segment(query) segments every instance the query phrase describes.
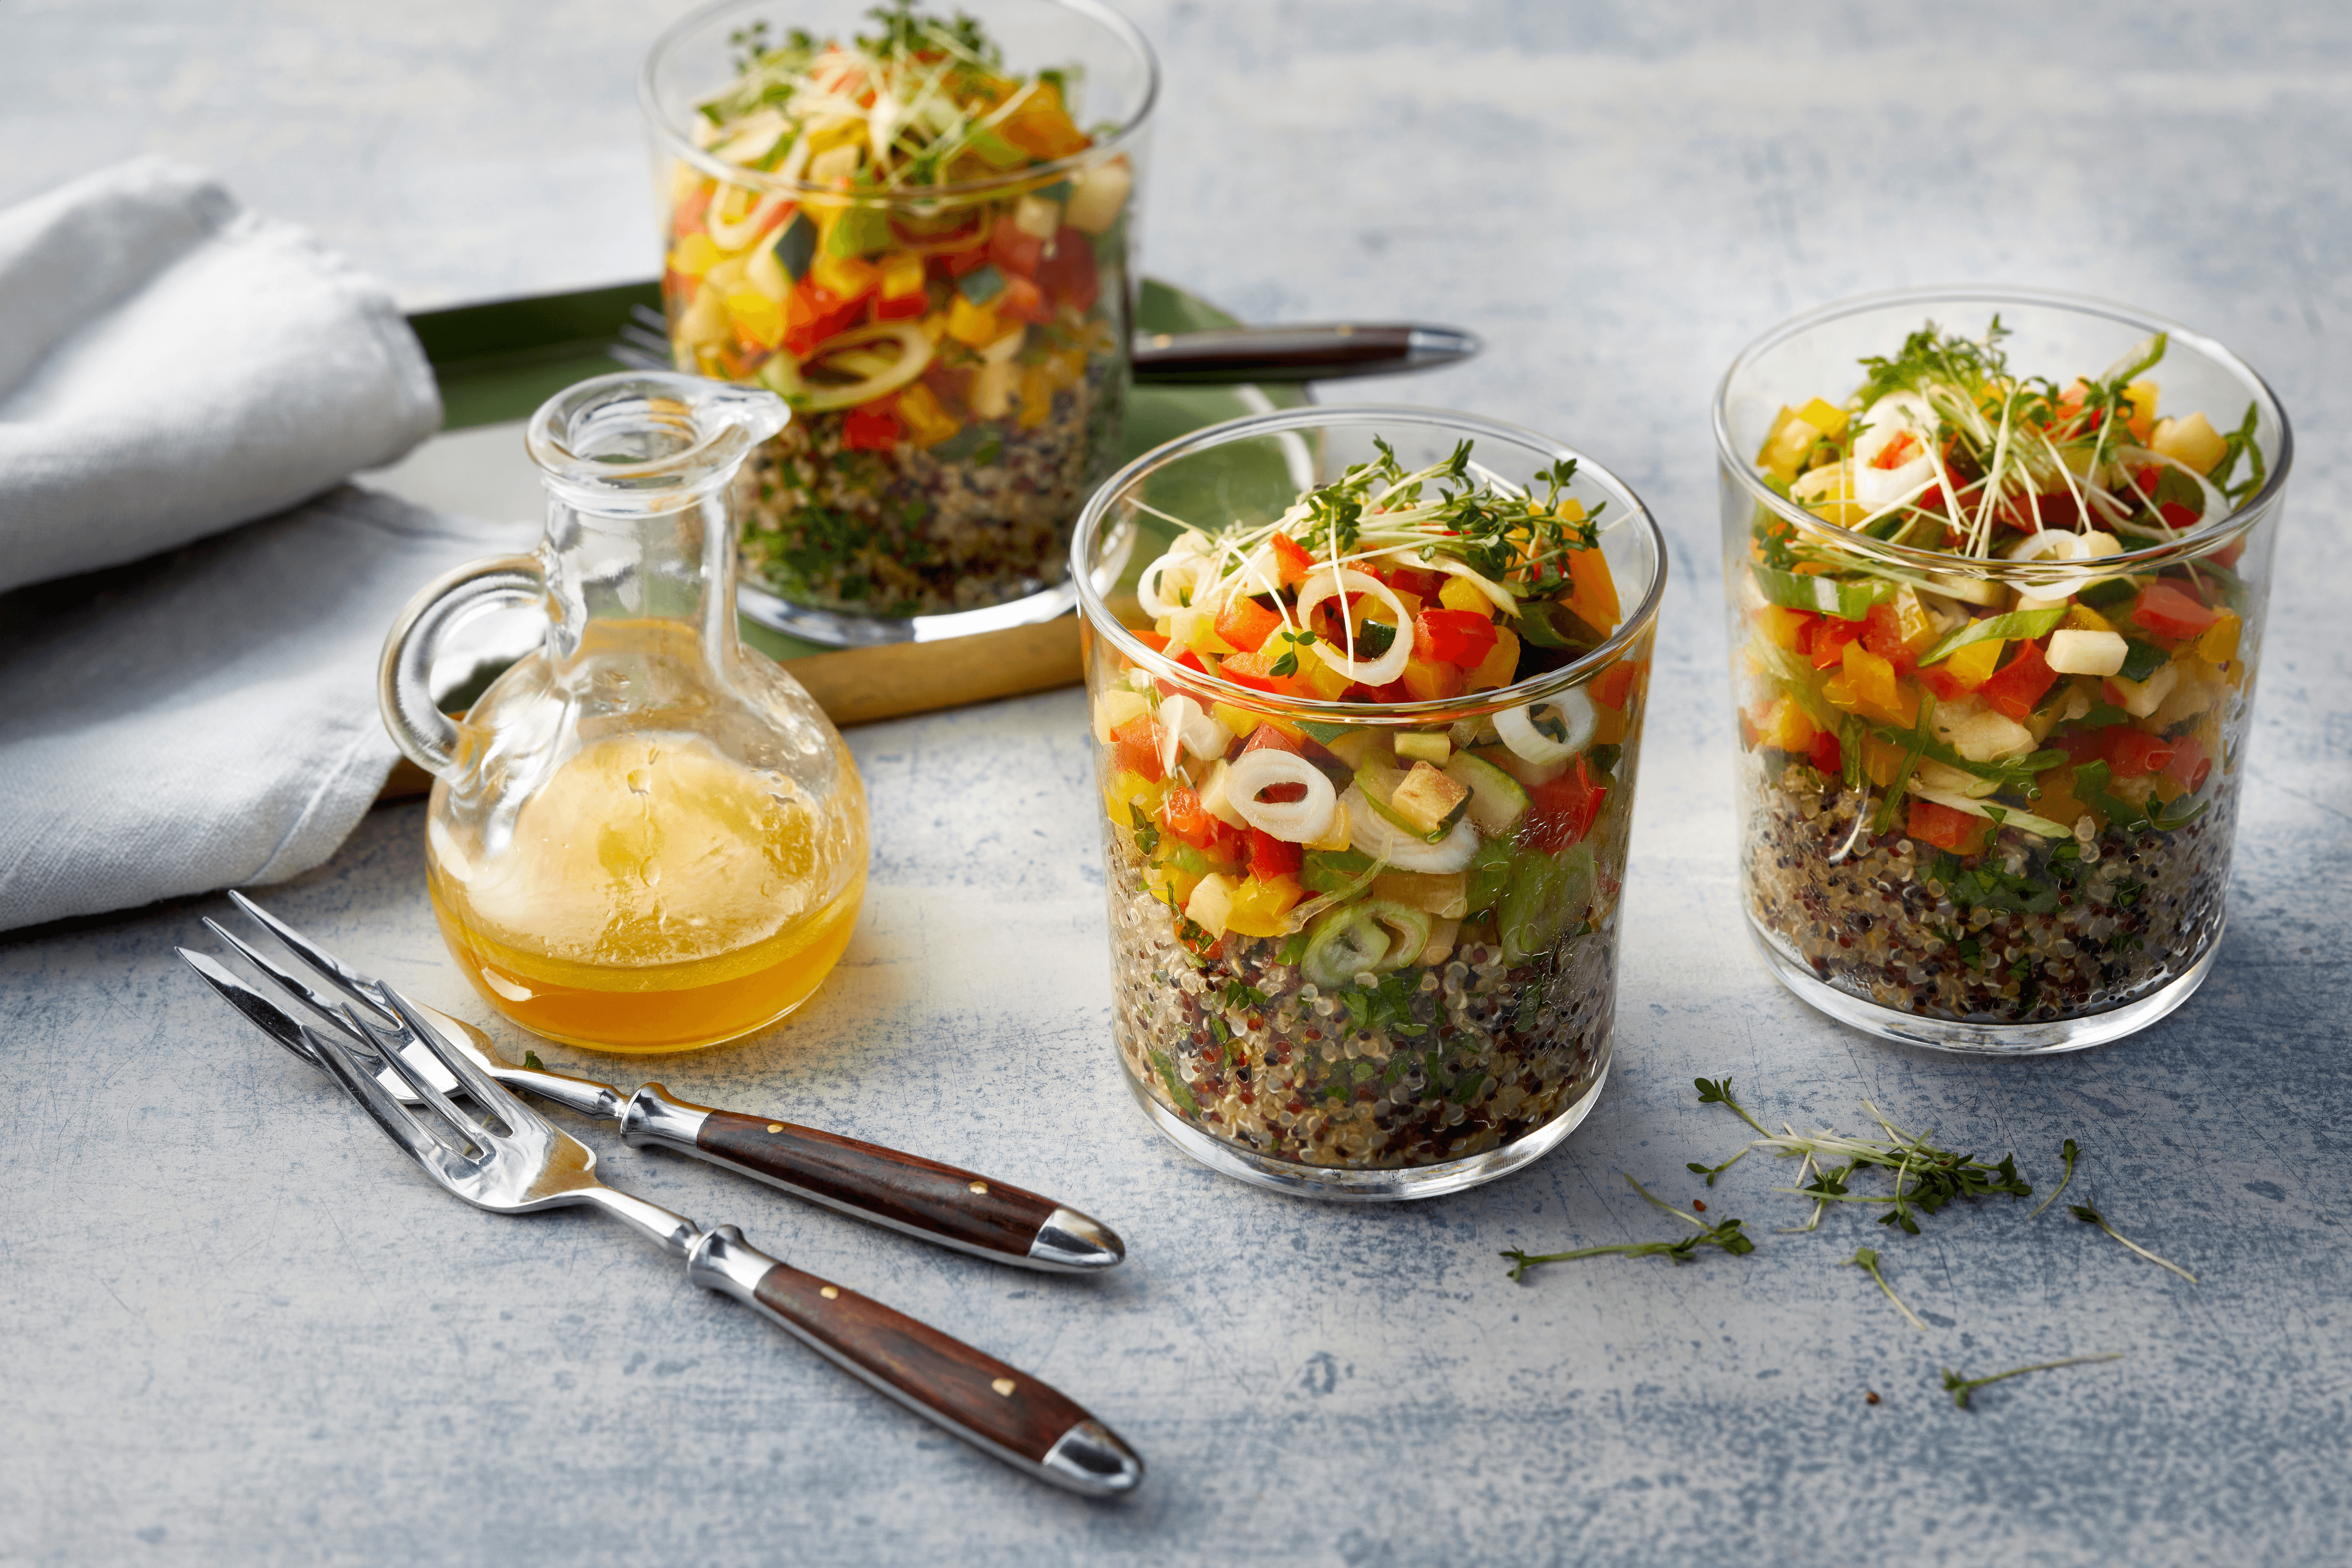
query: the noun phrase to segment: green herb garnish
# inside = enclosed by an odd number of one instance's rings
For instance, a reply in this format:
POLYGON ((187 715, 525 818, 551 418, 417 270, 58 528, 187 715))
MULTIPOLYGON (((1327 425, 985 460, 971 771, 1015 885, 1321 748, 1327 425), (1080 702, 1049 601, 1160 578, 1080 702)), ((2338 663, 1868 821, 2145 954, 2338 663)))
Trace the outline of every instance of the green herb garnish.
POLYGON ((1967 1380, 1949 1369, 1943 1369, 1943 1388, 1951 1394, 1955 1406, 1969 1408, 1970 1395, 1975 1390, 1994 1383, 2022 1374, 2075 1365, 2119 1360, 2124 1352, 2105 1352, 2097 1354, 2072 1357, 2019 1367, 1981 1378, 1967 1380))

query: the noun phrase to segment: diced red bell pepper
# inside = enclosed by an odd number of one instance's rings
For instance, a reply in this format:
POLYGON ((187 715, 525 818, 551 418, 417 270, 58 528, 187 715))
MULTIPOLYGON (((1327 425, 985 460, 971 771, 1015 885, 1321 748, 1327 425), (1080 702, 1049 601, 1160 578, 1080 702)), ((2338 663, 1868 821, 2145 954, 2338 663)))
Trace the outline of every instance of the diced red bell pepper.
POLYGON ((1979 689, 1979 693, 2000 713, 2021 723, 2057 679, 2056 673, 2051 669, 2039 645, 2032 640, 2021 640, 2016 654, 1979 689))
POLYGON ((1247 739, 1244 748, 1244 753, 1263 749, 1275 749, 1303 756, 1306 749, 1300 742, 1270 723, 1261 723, 1247 739))
POLYGON ((1916 654, 1907 643, 1901 629, 1899 615, 1892 604, 1879 603, 1869 606, 1863 627, 1862 639, 1866 649, 1890 661, 1898 678, 1910 676, 1916 668, 1916 654))
POLYGON ((1436 601, 1445 580, 1445 574, 1433 571, 1404 566, 1393 566, 1385 573, 1383 580, 1393 589, 1412 593, 1425 601, 1436 601))
POLYGON ((1530 806, 1514 836, 1519 847, 1551 855, 1587 837, 1607 801, 1609 787, 1591 779, 1586 756, 1579 755, 1574 767, 1556 778, 1528 790, 1530 806))
POLYGON ((1415 656, 1433 663, 1444 663, 1466 669, 1479 665, 1498 641, 1496 630, 1490 617, 1475 611, 1436 609, 1420 611, 1414 617, 1413 641, 1415 656))
POLYGON ((890 411, 890 399, 880 404, 862 405, 850 411, 843 422, 843 445, 850 450, 890 450, 898 444, 904 435, 899 422, 890 411))
POLYGON ((785 329, 782 344, 794 357, 805 357, 822 342, 856 324, 865 313, 865 295, 846 300, 815 283, 811 276, 795 284, 784 300, 785 329))
POLYGON ((1302 585, 1314 568, 1314 561, 1307 550, 1286 533, 1277 531, 1272 535, 1270 542, 1276 560, 1280 585, 1294 589, 1302 585))
POLYGON ((2176 531, 2187 530, 2195 526, 2201 521, 2201 513, 2181 503, 2167 501, 2159 503, 2157 510, 2166 524, 2176 531))
POLYGON ((1378 686, 1360 688, 1367 694, 1360 700, 1382 703, 1400 703, 1416 700, 1403 680, 1400 679, 1378 686))
POLYGON ((1281 876, 1294 876, 1300 869, 1303 858, 1301 846, 1276 837, 1252 826, 1248 831, 1248 871, 1251 878, 1264 881, 1281 876))
POLYGON ((2131 613, 2131 619, 2156 636, 2178 641, 2197 637, 2219 620, 2219 613, 2205 605, 2179 584, 2160 579, 2142 590, 2131 613))
POLYGON ((1627 711, 1646 665, 1643 661, 1621 660, 1605 668, 1591 684, 1590 694, 1596 703, 1621 712, 1627 711))
POLYGON ((1217 843, 1221 831, 1231 833, 1232 829, 1207 812, 1194 791, 1181 784, 1171 790, 1160 809, 1160 821, 1168 832, 1198 848, 1208 850, 1217 843))
POLYGON ((927 312, 929 306, 928 296, 919 289, 901 296, 877 295, 870 309, 871 319, 877 322, 918 319, 927 312))
POLYGON ((1826 775, 1838 776, 1843 771, 1842 747, 1837 735, 1830 730, 1819 730, 1808 751, 1808 760, 1816 770, 1826 775))
MULTIPOLYGON (((1196 653, 1189 647, 1181 647, 1170 656, 1178 667, 1194 671, 1205 677, 1210 673, 1196 653)), ((1155 680, 1155 685, 1163 696, 1179 695, 1182 689, 1165 679, 1155 680)), ((1168 647, 1176 646, 1170 640, 1162 643, 1160 650, 1164 652, 1168 647)))
POLYGON ((1956 854, 1969 855, 1979 852, 1990 826, 1985 820, 1937 803, 1921 799, 1911 802, 1906 825, 1908 837, 1956 854))
POLYGON ((2099 760, 2103 752, 2105 731, 2101 730, 2075 730, 2051 736, 2047 743, 2051 748, 2063 751, 2073 765, 2099 760))
POLYGON ((990 235, 988 255, 1007 275, 1034 279, 1042 258, 1044 242, 1042 238, 1021 230, 1008 215, 999 218, 990 235))
POLYGON ((1100 285, 1097 261, 1090 237, 1067 225, 1058 228, 1051 253, 1041 258, 1035 272, 1035 281, 1054 303, 1071 306, 1082 313, 1092 310, 1099 296, 1100 285))
POLYGON ((1213 624, 1216 635, 1235 647, 1246 651, 1255 651, 1262 647, 1283 624, 1282 616, 1253 598, 1236 594, 1219 613, 1213 624))
POLYGON ((1811 663, 1816 669, 1829 669, 1843 664, 1844 647, 1861 637, 1864 623, 1833 617, 1825 617, 1813 630, 1809 655, 1811 663))
POLYGON ((2136 778, 2163 772, 2172 761, 2175 752, 2171 742, 2127 725, 2115 725, 2102 731, 2101 753, 2116 779, 2136 778))
POLYGON ((941 253, 931 257, 931 263, 944 279, 950 281, 960 279, 986 264, 992 259, 986 237, 975 235, 970 248, 941 253))
POLYGON ((1113 729, 1111 732, 1115 760, 1118 767, 1130 771, 1150 781, 1159 781, 1164 777, 1160 753, 1160 729, 1149 713, 1140 713, 1125 723, 1113 729))
POLYGON ((992 305, 1001 320, 1043 324, 1053 320, 1054 310, 1038 284, 1018 275, 1007 274, 1005 287, 992 305))
POLYGON ((2200 789, 2210 771, 2213 763, 2200 741, 2191 734, 2183 736, 2171 742, 2174 749, 2172 758, 2163 766, 2162 773, 2190 792, 2200 789))
POLYGON ((1164 652, 1172 640, 1150 627, 1130 628, 1129 635, 1154 652, 1164 652))

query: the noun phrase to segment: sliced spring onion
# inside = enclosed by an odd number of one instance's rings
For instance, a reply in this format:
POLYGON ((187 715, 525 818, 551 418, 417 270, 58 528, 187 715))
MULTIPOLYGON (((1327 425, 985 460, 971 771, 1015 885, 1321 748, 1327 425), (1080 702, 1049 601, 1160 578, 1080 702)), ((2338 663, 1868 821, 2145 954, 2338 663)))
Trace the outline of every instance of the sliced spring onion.
POLYGON ((1496 730, 1506 746, 1515 754, 1536 764, 1563 761, 1590 746, 1597 727, 1597 711, 1589 695, 1580 689, 1569 690, 1553 697, 1496 712, 1494 716, 1496 730))
POLYGON ((1226 782, 1226 799, 1251 826, 1274 837, 1294 843, 1306 843, 1320 838, 1328 831, 1339 799, 1328 778, 1303 757, 1272 747, 1246 752, 1232 765, 1226 782), (1307 792, 1302 799, 1295 802, 1265 802, 1256 798, 1261 792, 1276 784, 1301 784, 1307 792))
POLYGON ((1770 604, 1857 622, 1865 618, 1871 605, 1890 600, 1898 588, 1895 582, 1885 579, 1843 580, 1823 574, 1800 574, 1758 564, 1751 568, 1758 588, 1770 604))
MULTIPOLYGON (((1400 600, 1384 584, 1364 573, 1322 567, 1312 573, 1299 589, 1295 613, 1301 625, 1307 624, 1313 609, 1324 600, 1347 592, 1369 593, 1391 607, 1400 629, 1411 622, 1400 600)), ((1318 638, 1311 649, 1329 667, 1352 680, 1373 686, 1385 685, 1401 678, 1412 656, 1412 639, 1399 636, 1384 654, 1369 662, 1348 658, 1344 644, 1335 644, 1330 638, 1318 638)))
POLYGON ((773 194, 756 199, 743 217, 730 223, 720 216, 727 195, 738 187, 722 185, 713 195, 706 216, 706 228, 711 242, 723 251, 733 252, 750 246, 775 219, 789 199, 781 194, 773 194))
POLYGON ((1222 758, 1232 738, 1229 731, 1205 712, 1192 697, 1180 692, 1160 704, 1157 716, 1160 728, 1160 762, 1163 773, 1173 773, 1179 746, 1202 761, 1222 758))
POLYGON ((2067 612, 2064 605, 2039 610, 2014 612, 1977 620, 1941 639, 1916 661, 1922 667, 1937 664, 1962 647, 1986 640, 2036 639, 2053 631, 2067 612))
POLYGON ((843 385, 809 384, 791 400, 795 407, 812 411, 826 411, 856 406, 889 395, 912 383, 929 364, 934 352, 932 344, 918 324, 910 321, 878 323, 845 331, 818 346, 808 362, 812 366, 829 354, 894 338, 901 349, 895 362, 886 369, 872 372, 857 382, 843 385))
POLYGON ((1480 834, 1465 815, 1440 842, 1432 845, 1386 821, 1374 811, 1360 788, 1352 785, 1339 799, 1349 811, 1352 847, 1402 870, 1449 873, 1466 869, 1475 856, 1480 843, 1480 834))
POLYGON ((1138 600, 1143 610, 1156 620, 1186 606, 1168 595, 1189 595, 1196 598, 1200 578, 1208 565, 1208 543, 1202 536, 1189 530, 1177 537, 1169 550, 1144 568, 1137 583, 1138 600))

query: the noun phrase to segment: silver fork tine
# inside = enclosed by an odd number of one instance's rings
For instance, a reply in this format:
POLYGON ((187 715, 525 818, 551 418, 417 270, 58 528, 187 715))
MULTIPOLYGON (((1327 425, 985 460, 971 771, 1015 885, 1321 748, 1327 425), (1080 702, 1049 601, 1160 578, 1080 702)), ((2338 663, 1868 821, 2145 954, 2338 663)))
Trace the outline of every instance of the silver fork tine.
MULTIPOLYGON (((381 988, 387 1003, 406 1028, 449 1071, 476 1103, 498 1116, 509 1131, 543 1120, 515 1095, 479 1068, 467 1055, 446 1043, 437 1032, 415 1016, 406 999, 387 984, 381 988)), ((404 1077, 415 1078, 415 1073, 404 1073, 404 1077)))
POLYGON ((230 889, 227 896, 241 910, 272 932, 287 948, 320 974, 333 979, 350 994, 379 1017, 391 1017, 378 996, 379 982, 355 971, 236 890, 230 889))
POLYGON ((177 952, 216 994, 280 1046, 312 1068, 323 1068, 325 1064, 305 1037, 313 1032, 206 954, 175 946, 177 952))
MULTIPOLYGON (((367 1024, 347 1006, 341 1011, 345 1026, 356 1032, 378 1052, 387 1071, 413 1096, 436 1111, 443 1121, 468 1142, 491 1136, 481 1125, 459 1110, 442 1090, 400 1054, 403 1043, 396 1035, 367 1024)), ((412 1029, 412 1037, 423 1039, 412 1029)), ((511 1129, 512 1121, 503 1123, 511 1129)))
MULTIPOLYGON (((268 957, 208 917, 203 917, 203 924, 217 937, 228 944, 257 970, 301 999, 322 1016, 334 1022, 339 1027, 349 1028, 342 1009, 324 997, 291 971, 268 957)), ((374 1048, 376 1043, 365 1036, 358 1036, 359 1042, 374 1048)))
POLYGON ((439 1168, 436 1157, 446 1152, 445 1144, 432 1136, 395 1098, 352 1058, 352 1047, 333 1037, 315 1036, 320 1055, 320 1064, 362 1107, 388 1136, 443 1185, 448 1185, 439 1168))

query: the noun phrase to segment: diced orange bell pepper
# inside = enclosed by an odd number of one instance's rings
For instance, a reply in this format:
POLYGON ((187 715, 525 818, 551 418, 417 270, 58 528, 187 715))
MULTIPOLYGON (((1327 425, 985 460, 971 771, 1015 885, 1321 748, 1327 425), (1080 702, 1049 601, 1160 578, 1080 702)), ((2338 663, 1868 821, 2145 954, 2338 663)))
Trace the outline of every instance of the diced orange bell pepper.
POLYGON ((1285 533, 1277 531, 1272 535, 1270 542, 1276 561, 1279 580, 1281 586, 1295 589, 1302 585, 1314 568, 1313 559, 1304 547, 1285 533))
POLYGON ((2236 613, 2225 610, 2219 613, 2215 622, 2198 640, 2198 654, 2203 660, 2218 668, 2227 665, 2237 658, 2242 629, 2242 622, 2236 613))
POLYGON ((1254 598, 1235 594, 1215 617, 1214 625, 1217 635, 1241 651, 1256 651, 1284 624, 1281 615, 1254 598))
POLYGON ((2165 772, 2174 759, 2175 750, 2171 743, 2162 738, 2126 724, 2107 727, 2101 734, 2101 753, 2116 779, 2135 778, 2165 772))
POLYGON ((1141 713, 1112 731, 1113 751, 1118 766, 1148 781, 1158 782, 1165 777, 1160 756, 1160 728, 1149 713, 1141 713))
POLYGON ((2181 585, 2168 580, 2158 580, 2141 590, 2131 612, 2131 619, 2160 638, 2185 640, 2200 637, 2219 621, 2221 614, 2204 604, 2181 585))
POLYGON ((1628 710, 1646 668, 1646 661, 1620 659, 1606 668, 1591 681, 1589 691, 1593 700, 1601 706, 1623 711, 1628 710))
POLYGON ((1761 744, 1789 752, 1801 754, 1809 752, 1819 729, 1800 705, 1784 696, 1775 698, 1758 712, 1754 721, 1761 744))
POLYGON ((1219 671, 1226 679, 1248 688, 1281 696, 1302 697, 1312 695, 1296 677, 1273 675, 1270 668, 1279 656, 1261 647, 1256 650, 1236 652, 1223 659, 1219 671))
POLYGON ((1963 855, 1978 854, 1990 825, 1984 820, 1935 802, 1914 799, 1909 807, 1906 830, 1910 837, 1937 848, 1963 855))
POLYGON ((1846 645, 1843 660, 1843 674, 1859 710, 1870 716, 1906 728, 1916 721, 1917 698, 1916 690, 1898 679, 1894 665, 1858 641, 1846 645))
POLYGON ((1613 631, 1622 616, 1617 589, 1604 554, 1598 549, 1570 550, 1567 557, 1573 589, 1566 603, 1570 611, 1591 626, 1604 633, 1613 631))
POLYGON ((1809 650, 1811 637, 1811 626, 1823 617, 1815 614, 1778 605, 1766 605, 1757 613, 1757 624, 1768 640, 1780 647, 1801 653, 1809 650))
POLYGON ((1402 678, 1412 700, 1421 701, 1443 700, 1459 696, 1466 689, 1467 672, 1458 665, 1447 662, 1434 662, 1416 657, 1409 660, 1402 678))
POLYGON ((1990 638, 1965 646, 1945 659, 1918 672, 1920 680, 1941 700, 1954 700, 1977 691, 1991 678, 2005 645, 2001 639, 1990 638))

